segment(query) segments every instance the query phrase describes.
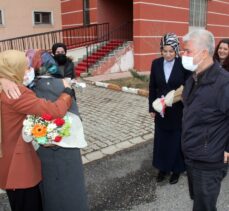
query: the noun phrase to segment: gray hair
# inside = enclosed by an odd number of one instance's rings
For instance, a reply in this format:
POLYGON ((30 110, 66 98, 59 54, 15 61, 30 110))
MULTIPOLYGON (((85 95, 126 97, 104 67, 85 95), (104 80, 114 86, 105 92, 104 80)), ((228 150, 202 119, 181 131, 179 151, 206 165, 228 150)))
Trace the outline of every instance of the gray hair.
POLYGON ((194 43, 195 47, 196 47, 201 50, 208 50, 209 53, 212 57, 214 54, 215 46, 215 42, 214 35, 209 31, 203 29, 199 29, 190 32, 183 37, 183 41, 186 42, 192 40, 194 43))

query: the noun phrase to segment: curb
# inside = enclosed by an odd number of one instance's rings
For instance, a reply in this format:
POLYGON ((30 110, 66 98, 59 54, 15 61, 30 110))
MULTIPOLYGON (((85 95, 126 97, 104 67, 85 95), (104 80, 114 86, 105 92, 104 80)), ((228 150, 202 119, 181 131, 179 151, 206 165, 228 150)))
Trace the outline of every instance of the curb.
POLYGON ((142 136, 136 137, 122 142, 112 145, 110 145, 104 148, 102 148, 99 150, 83 154, 81 150, 81 155, 83 164, 84 164, 97 160, 101 159, 107 156, 115 154, 115 153, 131 147, 135 146, 139 144, 144 143, 152 139, 153 139, 153 133, 149 133, 142 136))
POLYGON ((122 87, 118 85, 109 83, 99 82, 91 82, 92 84, 96 86, 105 88, 117 91, 122 91, 127 93, 136 94, 142 96, 148 97, 149 93, 149 91, 144 89, 139 89, 127 87, 122 87))

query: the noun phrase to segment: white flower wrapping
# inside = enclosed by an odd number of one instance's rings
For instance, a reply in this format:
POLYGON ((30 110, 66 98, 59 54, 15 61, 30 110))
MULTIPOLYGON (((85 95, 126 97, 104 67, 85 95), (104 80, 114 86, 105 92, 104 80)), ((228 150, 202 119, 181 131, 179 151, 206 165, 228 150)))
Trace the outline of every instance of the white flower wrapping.
MULTIPOLYGON (((83 126, 81 121, 79 117, 71 112, 67 112, 66 114, 69 120, 70 119, 71 120, 70 135, 68 136, 64 136, 61 140, 60 142, 54 142, 54 140, 51 144, 66 148, 83 148, 87 146, 87 143, 84 136, 83 126)), ((27 119, 23 122, 22 136, 25 142, 32 142, 36 150, 39 146, 39 144, 33 140, 32 134, 29 132, 32 131, 28 128, 31 127, 33 123, 27 119)), ((55 130, 54 130, 57 126, 54 124, 49 124, 47 128, 48 134, 48 136, 52 139, 57 135, 55 130)))
POLYGON ((157 111, 163 118, 164 116, 164 115, 166 107, 172 107, 173 104, 182 100, 183 85, 181 85, 178 89, 174 90, 171 90, 171 91, 167 93, 165 97, 163 95, 161 98, 157 98, 152 104, 153 107, 155 111, 157 111))

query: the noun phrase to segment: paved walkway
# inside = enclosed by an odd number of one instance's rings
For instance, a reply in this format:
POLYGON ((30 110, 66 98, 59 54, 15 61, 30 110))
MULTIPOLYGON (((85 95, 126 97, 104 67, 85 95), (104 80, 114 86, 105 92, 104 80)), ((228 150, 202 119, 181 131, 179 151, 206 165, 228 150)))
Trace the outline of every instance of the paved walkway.
POLYGON ((136 95, 122 92, 118 92, 103 88, 96 87, 88 84, 86 89, 77 92, 77 98, 80 111, 83 121, 86 139, 88 142, 88 147, 82 150, 83 160, 84 163, 98 159, 134 145, 149 140, 152 136, 153 127, 152 120, 148 113, 148 101, 146 97, 136 95))

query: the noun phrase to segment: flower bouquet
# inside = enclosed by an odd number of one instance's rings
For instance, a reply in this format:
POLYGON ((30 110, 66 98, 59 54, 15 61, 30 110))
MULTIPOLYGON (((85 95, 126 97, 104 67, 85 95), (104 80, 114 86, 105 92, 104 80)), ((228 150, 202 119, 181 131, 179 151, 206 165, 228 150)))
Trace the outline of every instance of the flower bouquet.
POLYGON ((24 139, 27 143, 33 140, 39 144, 52 144, 56 142, 60 142, 64 136, 70 136, 71 118, 67 116, 63 118, 59 118, 53 119, 51 115, 47 114, 45 114, 41 116, 41 117, 33 115, 27 115, 27 116, 23 123, 24 129, 23 131, 24 135, 28 138, 24 139))
POLYGON ((39 145, 56 145, 61 147, 70 148, 83 148, 87 146, 87 142, 85 140, 82 122, 78 116, 68 111, 63 118, 59 118, 53 119, 51 115, 47 114, 42 115, 41 117, 32 115, 27 115, 27 116, 23 123, 22 136, 25 142, 32 142, 35 149, 38 149, 39 145))
POLYGON ((174 90, 171 91, 166 94, 166 96, 162 96, 161 98, 157 98, 152 104, 152 105, 155 110, 155 111, 159 112, 162 117, 164 117, 166 107, 172 107, 173 104, 182 100, 183 85, 181 85, 178 89, 174 90))

